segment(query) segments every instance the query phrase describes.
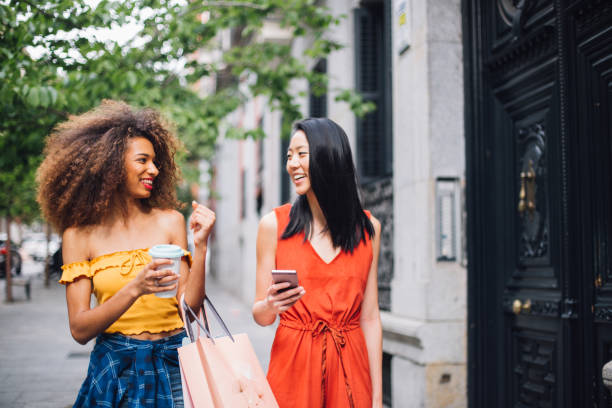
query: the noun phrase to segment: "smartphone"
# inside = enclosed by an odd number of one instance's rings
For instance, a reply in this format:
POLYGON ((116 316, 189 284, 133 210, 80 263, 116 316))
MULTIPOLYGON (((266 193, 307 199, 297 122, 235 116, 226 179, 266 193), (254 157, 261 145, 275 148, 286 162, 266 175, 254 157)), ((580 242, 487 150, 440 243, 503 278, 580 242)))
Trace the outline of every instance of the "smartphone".
POLYGON ((274 283, 289 282, 290 286, 286 288, 278 290, 278 293, 281 293, 298 286, 298 279, 296 270, 272 270, 272 275, 274 283))

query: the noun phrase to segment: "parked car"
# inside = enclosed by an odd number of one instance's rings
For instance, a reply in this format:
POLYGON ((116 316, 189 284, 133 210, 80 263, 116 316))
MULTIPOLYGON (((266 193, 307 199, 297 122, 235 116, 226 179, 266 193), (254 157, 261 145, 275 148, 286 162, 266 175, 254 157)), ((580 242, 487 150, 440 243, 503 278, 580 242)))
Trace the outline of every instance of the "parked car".
MULTIPOLYGON (((21 275, 22 265, 22 259, 19 253, 19 248, 16 243, 11 242, 10 253, 10 257, 11 261, 10 263, 12 276, 21 275)), ((7 252, 6 241, 2 240, 0 243, 0 278, 5 278, 6 274, 6 266, 7 252)))
MULTIPOLYGON (((24 239, 21 246, 24 252, 35 261, 41 262, 45 261, 47 254, 47 236, 43 233, 36 233, 28 236, 24 239)), ((59 241, 55 235, 52 235, 49 244, 49 254, 54 254, 60 246, 59 241)))
POLYGON ((62 251, 61 242, 59 247, 53 254, 50 258, 49 263, 49 275, 52 280, 59 280, 61 276, 62 272, 61 266, 63 265, 62 251))

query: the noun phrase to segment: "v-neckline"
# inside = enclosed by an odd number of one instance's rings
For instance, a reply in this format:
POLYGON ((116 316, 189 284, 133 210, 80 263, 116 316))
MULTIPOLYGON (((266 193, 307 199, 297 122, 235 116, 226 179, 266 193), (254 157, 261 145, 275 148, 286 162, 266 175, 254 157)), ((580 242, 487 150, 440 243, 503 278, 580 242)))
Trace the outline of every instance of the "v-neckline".
POLYGON ((314 247, 309 239, 307 239, 308 244, 318 259, 321 260, 324 264, 329 265, 333 263, 340 255, 342 253, 342 249, 340 247, 340 251, 338 251, 334 257, 328 262, 324 260, 314 247))

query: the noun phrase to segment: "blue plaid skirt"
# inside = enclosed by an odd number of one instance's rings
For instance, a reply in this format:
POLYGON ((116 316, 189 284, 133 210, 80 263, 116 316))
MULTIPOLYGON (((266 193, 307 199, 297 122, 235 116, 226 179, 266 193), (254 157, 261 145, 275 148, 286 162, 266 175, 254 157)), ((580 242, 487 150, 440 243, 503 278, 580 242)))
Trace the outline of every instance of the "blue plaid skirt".
POLYGON ((154 341, 138 340, 119 334, 103 334, 98 336, 90 358, 87 376, 79 392, 74 408, 104 407, 113 408, 119 407, 142 408, 182 408, 183 404, 177 348, 181 346, 185 333, 178 334, 154 341))

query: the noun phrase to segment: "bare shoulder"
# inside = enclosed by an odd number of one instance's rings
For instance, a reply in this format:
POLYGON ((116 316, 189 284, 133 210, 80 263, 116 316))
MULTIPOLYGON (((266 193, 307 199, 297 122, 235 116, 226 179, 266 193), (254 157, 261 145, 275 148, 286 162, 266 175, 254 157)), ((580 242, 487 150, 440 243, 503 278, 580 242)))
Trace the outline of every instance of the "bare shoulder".
POLYGON ((185 219, 182 213, 176 210, 172 209, 152 209, 152 215, 155 219, 156 223, 164 227, 173 228, 185 224, 185 219))
POLYGON ((257 236, 257 249, 258 259, 263 253, 271 254, 275 253, 277 242, 277 223, 276 214, 272 211, 261 218, 258 229, 257 236))
POLYGON ((164 242, 175 244, 186 248, 186 228, 185 217, 178 211, 171 209, 161 210, 163 209, 155 209, 153 213, 154 217, 155 217, 154 222, 158 227, 159 232, 164 235, 164 242))
POLYGON ((259 233, 262 234, 276 236, 277 224, 277 220, 276 215, 274 211, 272 211, 262 217, 259 223, 259 233))
POLYGON ((82 228, 74 227, 70 227, 63 232, 62 237, 62 256, 65 264, 76 262, 86 261, 90 259, 89 231, 82 228))
POLYGON ((380 234, 381 230, 381 224, 379 220, 375 217, 372 214, 370 217, 370 221, 371 221, 374 228, 375 234, 376 235, 378 236, 380 234))

